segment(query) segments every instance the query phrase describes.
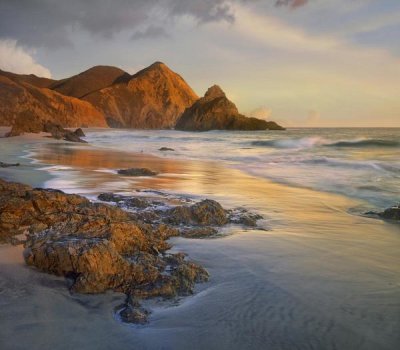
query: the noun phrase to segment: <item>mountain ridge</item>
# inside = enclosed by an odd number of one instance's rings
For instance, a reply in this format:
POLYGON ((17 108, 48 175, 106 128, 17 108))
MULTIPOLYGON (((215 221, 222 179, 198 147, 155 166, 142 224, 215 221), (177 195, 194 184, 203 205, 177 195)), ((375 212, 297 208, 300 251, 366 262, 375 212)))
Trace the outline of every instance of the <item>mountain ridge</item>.
POLYGON ((200 99, 184 78, 162 62, 158 61, 132 75, 117 67, 104 65, 94 66, 73 76, 58 80, 8 72, 0 70, 0 126, 12 126, 21 113, 24 120, 49 121, 64 127, 113 127, 143 129, 172 129, 202 131, 215 129, 248 130, 281 129, 277 124, 241 115, 233 102, 228 99, 222 89, 216 85, 209 88, 205 95, 200 99), (187 127, 190 112, 195 125, 187 127), (193 113, 198 116, 193 118, 193 113))

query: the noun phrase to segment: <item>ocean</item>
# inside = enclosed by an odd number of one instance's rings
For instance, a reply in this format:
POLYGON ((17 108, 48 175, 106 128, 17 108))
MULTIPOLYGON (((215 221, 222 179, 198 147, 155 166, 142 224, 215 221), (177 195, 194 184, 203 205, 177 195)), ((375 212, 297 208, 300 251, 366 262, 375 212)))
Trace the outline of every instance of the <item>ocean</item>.
POLYGON ((297 128, 279 132, 274 131, 240 132, 214 131, 199 133, 189 133, 170 130, 157 131, 113 130, 101 130, 89 132, 87 139, 89 143, 97 147, 145 153, 179 159, 204 160, 221 162, 226 166, 236 168, 252 175, 289 185, 343 194, 352 197, 362 199, 374 206, 381 208, 394 204, 400 200, 400 128, 331 128, 297 128), (174 148, 174 152, 161 153, 158 149, 162 147, 174 148))
POLYGON ((170 130, 85 129, 87 144, 75 144, 43 138, 33 141, 0 139, 4 159, 9 162, 20 161, 22 167, 0 169, 2 178, 26 182, 34 186, 56 188, 69 193, 80 193, 94 200, 100 192, 115 192, 125 194, 216 199, 226 208, 245 208, 263 216, 258 228, 248 228, 232 225, 223 228, 219 237, 211 239, 172 238, 173 252, 185 252, 190 259, 205 267, 210 272, 210 282, 197 285, 194 295, 172 301, 152 300, 145 304, 152 311, 147 326, 122 325, 115 317, 113 309, 123 301, 123 296, 113 293, 98 296, 70 294, 63 278, 42 274, 23 265, 21 248, 0 247, 0 343, 4 349, 72 349, 254 349, 281 350, 330 349, 396 350, 400 348, 400 225, 363 215, 366 211, 382 209, 400 202, 400 129, 313 129, 300 128, 283 131, 237 132, 214 131, 201 133, 181 132, 170 130), (117 175, 117 168, 144 167, 160 172, 158 176, 133 178, 117 175), (162 147, 170 147, 175 151, 158 151, 162 147))

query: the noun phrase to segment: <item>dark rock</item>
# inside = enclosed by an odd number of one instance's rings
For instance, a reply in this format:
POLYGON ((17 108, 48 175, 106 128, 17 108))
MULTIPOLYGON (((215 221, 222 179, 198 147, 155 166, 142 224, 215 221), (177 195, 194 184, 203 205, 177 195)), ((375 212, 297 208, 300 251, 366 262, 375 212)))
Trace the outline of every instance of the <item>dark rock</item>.
POLYGON ((148 317, 150 312, 142 307, 138 302, 129 302, 124 304, 117 307, 116 311, 122 322, 129 323, 140 324, 142 325, 148 323, 148 317))
POLYGON ((398 205, 389 208, 378 214, 382 218, 391 220, 400 221, 400 205, 398 205))
POLYGON ((159 148, 159 151, 176 151, 172 148, 166 147, 163 147, 159 148))
POLYGON ((249 118, 239 113, 235 104, 228 99, 225 94, 219 86, 215 85, 208 89, 204 97, 196 101, 191 107, 187 108, 178 120, 175 128, 178 130, 191 131, 226 130, 285 130, 276 123, 271 121, 267 121, 255 118, 249 118))
POLYGON ((145 168, 131 168, 127 169, 122 169, 118 170, 118 174, 128 176, 153 176, 157 175, 157 173, 149 169, 145 168))
POLYGON ((82 129, 80 128, 79 128, 75 130, 74 133, 76 136, 80 137, 84 137, 86 136, 82 129))
POLYGON ((235 208, 237 209, 229 210, 229 222, 234 223, 232 224, 237 224, 250 227, 257 227, 257 221, 262 219, 264 218, 260 215, 256 213, 252 213, 243 208, 235 208))
POLYGON ((67 132, 64 137, 64 140, 72 142, 87 143, 85 140, 83 140, 73 132, 67 132))
POLYGON ((99 200, 107 202, 113 202, 119 204, 124 207, 131 208, 146 208, 150 206, 151 204, 146 200, 141 198, 135 197, 130 197, 126 196, 116 195, 112 193, 101 193, 98 197, 99 200))
POLYGON ((20 166, 20 163, 8 163, 0 162, 0 167, 3 168, 18 166, 20 166))
POLYGON ((30 112, 24 112, 19 115, 14 124, 10 132, 7 136, 16 136, 20 135, 24 133, 34 133, 45 132, 50 133, 52 138, 57 139, 63 139, 67 141, 76 142, 87 143, 83 140, 77 135, 81 133, 72 132, 63 128, 62 126, 56 123, 49 121, 45 121, 34 115, 30 112))
POLYGON ((64 129, 61 125, 51 122, 46 122, 45 121, 42 132, 43 131, 51 134, 53 138, 60 139, 62 139, 68 131, 64 129))

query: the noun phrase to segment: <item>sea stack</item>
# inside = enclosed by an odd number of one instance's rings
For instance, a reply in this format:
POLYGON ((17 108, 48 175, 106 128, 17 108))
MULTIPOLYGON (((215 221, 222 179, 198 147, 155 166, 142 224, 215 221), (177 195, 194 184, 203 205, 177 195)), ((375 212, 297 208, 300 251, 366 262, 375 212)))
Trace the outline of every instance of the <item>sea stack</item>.
POLYGON ((276 123, 271 121, 267 121, 255 118, 250 118, 240 114, 235 104, 227 98, 223 90, 217 84, 208 89, 205 95, 194 103, 191 107, 187 108, 177 122, 176 127, 177 130, 192 131, 225 130, 285 130, 276 123))

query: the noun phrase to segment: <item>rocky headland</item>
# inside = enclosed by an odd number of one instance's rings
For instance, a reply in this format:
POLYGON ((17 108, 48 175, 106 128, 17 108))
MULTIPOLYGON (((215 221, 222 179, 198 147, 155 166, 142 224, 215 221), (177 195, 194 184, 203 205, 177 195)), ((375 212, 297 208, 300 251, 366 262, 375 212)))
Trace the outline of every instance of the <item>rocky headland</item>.
POLYGON ((228 100, 222 90, 216 86, 211 87, 204 97, 199 99, 195 92, 182 77, 161 62, 156 62, 148 67, 132 75, 116 67, 108 66, 96 66, 74 76, 60 80, 55 80, 29 75, 20 75, 0 70, 0 126, 12 126, 17 123, 24 126, 24 133, 36 128, 36 123, 51 122, 66 128, 89 127, 111 127, 145 129, 171 129, 201 131, 216 129, 237 130, 282 130, 280 126, 273 122, 252 118, 248 118, 240 114, 234 104, 228 100), (24 124, 18 123, 20 119, 28 121, 24 124), (32 116, 27 120, 26 115, 32 116))
POLYGON ((264 120, 255 118, 250 118, 240 114, 235 104, 227 98, 220 86, 214 85, 208 89, 204 96, 195 102, 191 107, 187 108, 177 122, 176 129, 180 130, 189 131, 227 130, 283 130, 283 128, 274 122, 264 120))
POLYGON ((124 196, 107 193, 99 195, 99 202, 92 202, 82 196, 64 193, 57 190, 33 188, 26 185, 0 180, 0 242, 8 242, 25 245, 24 257, 27 264, 44 272, 67 278, 71 292, 84 293, 102 293, 109 290, 126 293, 126 302, 115 310, 124 322, 145 323, 150 312, 140 305, 140 300, 151 298, 169 299, 191 294, 196 283, 208 281, 208 273, 204 268, 189 260, 183 253, 172 254, 167 251, 171 246, 167 239, 174 236, 203 238, 217 235, 219 228, 229 223, 252 226, 262 217, 242 209, 226 210, 218 203, 209 199, 198 202, 183 199, 173 204, 167 202, 144 197, 124 196))

